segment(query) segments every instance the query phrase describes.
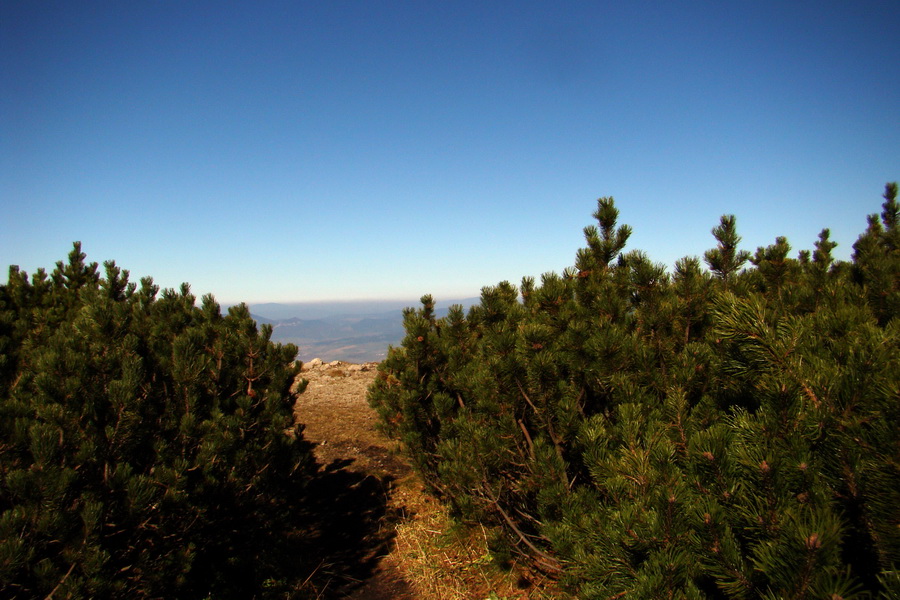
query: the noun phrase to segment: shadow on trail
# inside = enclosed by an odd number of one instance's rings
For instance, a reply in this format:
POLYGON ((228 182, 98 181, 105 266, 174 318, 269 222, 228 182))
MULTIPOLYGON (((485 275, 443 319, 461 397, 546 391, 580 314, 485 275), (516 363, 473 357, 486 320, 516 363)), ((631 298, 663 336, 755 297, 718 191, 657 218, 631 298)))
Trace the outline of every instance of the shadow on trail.
POLYGON ((392 589, 380 591, 378 581, 372 580, 379 562, 392 548, 395 536, 395 527, 401 516, 387 507, 394 479, 389 475, 379 477, 350 469, 354 460, 338 459, 321 469, 308 488, 307 504, 304 511, 308 523, 303 564, 316 568, 309 576, 309 584, 315 591, 315 597, 325 600, 351 598, 355 600, 374 600, 403 597, 403 582, 392 582, 392 589))

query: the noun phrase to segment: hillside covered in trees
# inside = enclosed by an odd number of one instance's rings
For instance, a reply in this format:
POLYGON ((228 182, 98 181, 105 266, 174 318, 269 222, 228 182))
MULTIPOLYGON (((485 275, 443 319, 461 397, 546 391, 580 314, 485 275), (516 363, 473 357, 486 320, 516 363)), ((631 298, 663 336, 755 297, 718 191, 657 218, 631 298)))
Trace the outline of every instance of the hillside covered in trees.
POLYGON ((712 232, 716 245, 703 256, 680 259, 671 273, 640 250, 625 251, 631 228, 620 224, 612 198, 601 198, 573 267, 557 274, 484 288, 480 305, 437 319, 431 296, 422 297, 422 307, 404 312, 406 338, 386 358, 368 396, 388 431, 403 440, 423 478, 460 518, 497 528, 496 552, 521 554, 586 598, 686 598, 735 599, 900 597, 900 217, 896 184, 888 184, 880 214, 871 214, 848 262, 833 260, 829 229, 823 229, 812 249, 793 254, 784 237, 752 253, 742 250, 734 216, 724 216, 712 232))

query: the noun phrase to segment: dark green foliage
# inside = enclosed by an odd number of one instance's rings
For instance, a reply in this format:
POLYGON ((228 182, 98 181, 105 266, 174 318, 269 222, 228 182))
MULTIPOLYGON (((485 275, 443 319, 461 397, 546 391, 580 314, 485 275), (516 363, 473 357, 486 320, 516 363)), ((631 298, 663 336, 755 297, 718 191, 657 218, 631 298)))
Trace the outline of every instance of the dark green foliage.
MULTIPOLYGON (((705 260, 714 274, 726 282, 741 269, 743 265, 750 257, 749 252, 736 250, 742 238, 736 233, 736 220, 734 215, 723 215, 719 226, 713 229, 712 233, 718 243, 717 248, 706 251, 705 260)), ((783 242, 785 238, 780 238, 783 242)))
POLYGON ((900 205, 897 201, 897 183, 887 184, 884 195, 885 200, 880 221, 877 215, 873 214, 868 217, 868 228, 853 246, 854 250, 853 275, 856 282, 864 286, 867 293, 867 298, 880 324, 884 325, 900 311, 900 242, 900 205))
POLYGON ((611 198, 599 200, 598 227, 585 228, 587 247, 578 252, 575 268, 522 282, 520 290, 507 283, 483 289, 481 303, 466 314, 457 306, 444 319, 435 319, 431 297, 405 314, 407 337, 385 360, 369 396, 389 431, 404 440, 425 480, 464 518, 494 525, 505 531, 511 546, 574 587, 582 598, 893 598, 900 594, 900 385, 900 258, 895 184, 887 186, 881 218, 872 216, 849 264, 835 263, 827 228, 814 247, 792 259, 785 237, 752 254, 740 250, 735 218, 728 216, 712 231, 718 246, 706 253, 707 273, 696 256, 678 260, 672 275, 639 251, 623 251, 630 229, 617 225, 611 198))
POLYGON ((290 550, 298 533, 292 513, 302 504, 305 485, 316 464, 292 417, 295 347, 271 343, 269 327, 258 330, 245 305, 233 307, 225 317, 210 296, 198 307, 186 284, 179 291, 158 289, 148 277, 137 286, 112 262, 105 263, 105 278, 75 244, 67 264, 59 263, 49 278, 40 270, 30 279, 13 266, 8 284, 0 288, 0 583, 2 597, 177 597, 182 598, 284 596, 299 586, 295 578, 309 572, 290 550))

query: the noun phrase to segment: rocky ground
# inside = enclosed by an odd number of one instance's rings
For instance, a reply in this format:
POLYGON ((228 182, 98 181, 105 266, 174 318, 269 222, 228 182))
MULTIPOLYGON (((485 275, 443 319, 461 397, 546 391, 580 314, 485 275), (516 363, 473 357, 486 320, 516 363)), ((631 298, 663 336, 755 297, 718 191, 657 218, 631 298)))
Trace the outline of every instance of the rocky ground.
POLYGON ((395 443, 377 430, 377 416, 367 403, 366 392, 376 375, 377 363, 349 364, 337 361, 326 363, 316 359, 305 364, 299 377, 308 381, 306 391, 301 394, 295 408, 296 419, 305 426, 304 437, 315 445, 316 456, 323 469, 318 496, 326 499, 319 509, 329 516, 322 525, 322 538, 331 542, 323 545, 316 579, 319 596, 324 599, 363 600, 501 599, 550 598, 549 588, 537 577, 513 566, 505 571, 485 567, 492 561, 487 550, 488 533, 482 529, 462 530, 453 526, 441 505, 428 494, 395 443))

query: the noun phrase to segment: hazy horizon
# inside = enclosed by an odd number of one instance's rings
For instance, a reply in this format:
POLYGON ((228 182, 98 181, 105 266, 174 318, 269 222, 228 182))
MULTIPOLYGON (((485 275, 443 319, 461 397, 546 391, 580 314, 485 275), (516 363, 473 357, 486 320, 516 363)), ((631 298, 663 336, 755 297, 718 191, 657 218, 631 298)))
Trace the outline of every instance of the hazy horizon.
MULTIPOLYGON (((348 362, 379 362, 385 358, 388 347, 399 345, 405 334, 402 324, 402 309, 409 307, 417 308, 421 306, 419 301, 353 301, 249 304, 250 311, 259 324, 268 323, 273 325, 272 341, 283 343, 293 343, 299 347, 298 359, 305 362, 319 357, 326 362, 337 360, 348 362)), ((479 301, 477 297, 435 300, 436 312, 439 316, 445 314, 449 305, 460 304, 466 309, 479 301)))
MULTIPOLYGON (((259 303, 245 302, 253 314, 272 319, 307 318, 312 319, 333 316, 351 315, 355 316, 366 315, 380 315, 390 312, 399 311, 407 307, 417 308, 421 306, 420 298, 410 299, 385 300, 381 299, 363 299, 328 301, 274 302, 263 302, 259 303)), ((477 295, 464 298, 434 298, 437 309, 446 308, 453 304, 461 304, 468 305, 480 299, 477 295)), ((229 304, 221 303, 224 309, 239 303, 229 304)))

